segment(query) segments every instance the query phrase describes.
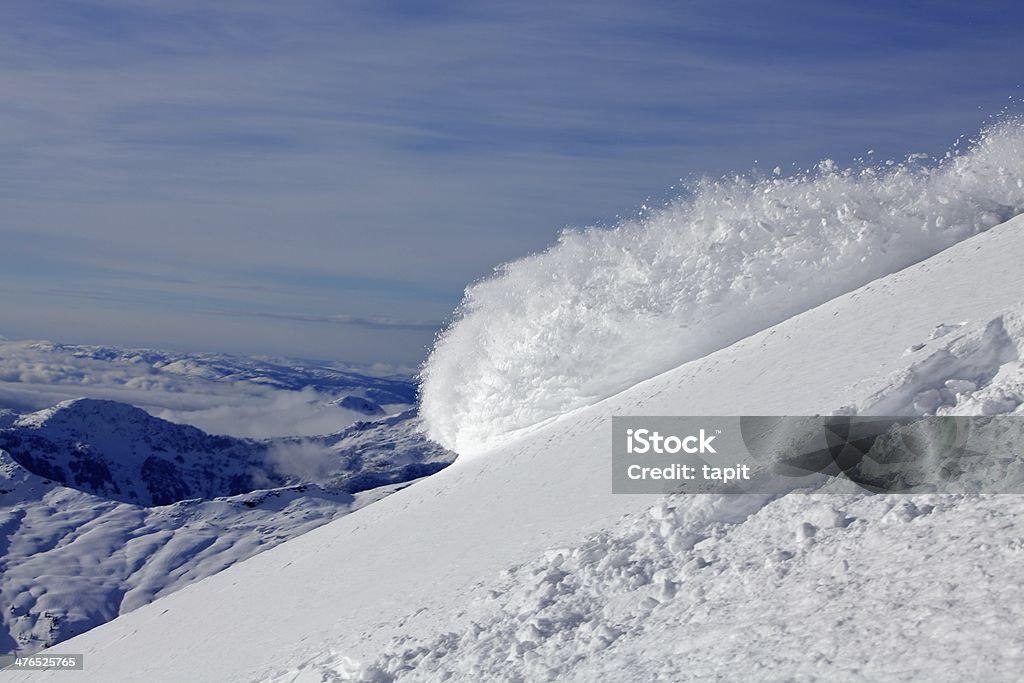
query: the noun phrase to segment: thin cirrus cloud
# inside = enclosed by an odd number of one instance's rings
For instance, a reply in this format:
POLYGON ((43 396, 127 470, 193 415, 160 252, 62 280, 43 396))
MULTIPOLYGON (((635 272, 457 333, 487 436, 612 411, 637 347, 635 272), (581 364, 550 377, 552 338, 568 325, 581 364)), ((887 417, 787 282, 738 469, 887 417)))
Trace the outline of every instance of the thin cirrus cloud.
POLYGON ((1024 47, 1013 35, 1024 11, 1004 3, 618 3, 322 2, 69 1, 8 7, 0 40, 0 86, 13 95, 0 101, 0 240, 13 267, 0 276, 3 335, 68 339, 316 355, 360 361, 416 362, 467 284, 505 260, 542 248, 566 225, 610 224, 689 175, 743 171, 755 164, 807 167, 822 157, 850 158, 871 149, 894 158, 912 151, 942 152, 958 135, 973 132, 1017 90, 1024 47))
POLYGON ((367 317, 342 314, 328 315, 308 315, 260 312, 251 314, 255 316, 272 319, 314 323, 324 323, 340 325, 353 325, 384 330, 391 329, 438 330, 444 322, 437 320, 410 320, 382 317, 367 317))

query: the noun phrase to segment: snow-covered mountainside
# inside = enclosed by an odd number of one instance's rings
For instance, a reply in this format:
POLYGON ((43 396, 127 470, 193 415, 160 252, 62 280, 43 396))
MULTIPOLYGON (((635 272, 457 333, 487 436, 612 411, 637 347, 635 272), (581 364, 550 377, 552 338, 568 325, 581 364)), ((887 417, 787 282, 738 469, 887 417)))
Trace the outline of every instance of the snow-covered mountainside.
POLYGON ((21 418, 9 428, 0 430, 0 446, 29 471, 57 482, 104 498, 143 505, 164 505, 186 499, 234 495, 256 489, 262 484, 281 485, 296 483, 274 469, 267 457, 268 444, 222 436, 211 436, 194 427, 175 424, 153 417, 141 409, 111 401, 75 399, 21 418))
POLYGON ((297 444, 306 454, 319 444, 325 447, 330 465, 324 477, 316 479, 331 487, 353 492, 411 480, 438 472, 453 461, 456 454, 425 438, 423 426, 413 410, 407 412, 373 421, 356 423, 337 433, 323 437, 298 440, 280 440, 285 444, 297 444))
POLYGON ((1008 121, 983 132, 970 147, 924 163, 918 154, 899 164, 841 169, 828 160, 802 175, 783 177, 779 169, 765 177, 739 177, 698 183, 691 195, 610 230, 566 231, 550 250, 502 266, 494 277, 468 287, 459 315, 437 344, 423 374, 422 411, 434 439, 465 456, 485 450, 517 431, 610 396, 640 381, 726 346, 872 280, 908 266, 1024 212, 1024 121, 1008 121))
POLYGON ((0 450, 0 614, 0 651, 30 653, 76 635, 218 571, 361 507, 407 484, 392 485, 354 495, 313 485, 300 485, 205 500, 195 498, 164 506, 149 507, 123 503, 64 487, 25 470, 6 453, 0 450))
MULTIPOLYGON (((1022 414, 1024 329, 1024 219, 1016 219, 728 346, 554 420, 361 510, 68 641, 54 652, 85 653, 84 681, 567 680, 1016 680, 1024 661, 1021 606, 1012 597, 1021 579, 1023 502, 1017 496, 869 496, 844 494, 843 482, 821 477, 819 488, 799 495, 781 478, 773 495, 644 496, 610 494, 611 417, 615 415, 815 414, 837 412, 927 414, 944 411, 1022 414)), ((49 680, 54 674, 14 674, 10 680, 49 680)))
POLYGON ((84 631, 381 498, 417 478, 438 471, 451 462, 453 455, 423 437, 414 411, 353 425, 334 435, 306 439, 292 438, 261 441, 209 435, 194 427, 166 422, 134 407, 110 401, 77 399, 0 424, 0 472, 0 652, 33 652, 84 631))
POLYGON ((141 407, 155 416, 180 423, 191 424, 212 433, 260 438, 331 433, 370 416, 398 413, 413 406, 416 398, 416 386, 408 376, 376 373, 373 368, 354 368, 287 359, 238 357, 219 354, 186 354, 164 351, 0 340, 0 407, 25 412, 43 409, 65 400, 82 397, 113 400, 141 407))
POLYGON ((114 500, 149 506, 168 504, 187 499, 233 495, 267 487, 316 483, 352 493, 390 483, 399 483, 436 472, 451 463, 455 455, 425 438, 414 409, 373 421, 360 421, 338 432, 323 436, 255 440, 208 434, 196 428, 159 419, 135 407, 111 401, 78 398, 10 421, 10 426, 0 429, 0 446, 29 471, 69 487, 114 500))

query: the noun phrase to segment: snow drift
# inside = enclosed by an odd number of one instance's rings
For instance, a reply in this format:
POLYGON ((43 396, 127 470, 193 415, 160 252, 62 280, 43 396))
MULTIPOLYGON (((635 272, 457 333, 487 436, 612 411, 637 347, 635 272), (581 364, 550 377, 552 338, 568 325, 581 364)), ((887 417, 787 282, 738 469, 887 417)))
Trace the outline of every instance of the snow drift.
POLYGON ((549 250, 502 266, 493 278, 469 286, 455 321, 439 338, 422 372, 422 412, 431 438, 464 455, 485 450, 513 432, 615 394, 641 381, 732 343, 884 275, 893 273, 1024 212, 1024 120, 1009 120, 986 130, 964 150, 949 151, 940 161, 915 154, 902 163, 841 169, 828 159, 806 173, 782 178, 778 168, 770 175, 699 181, 690 195, 644 217, 607 229, 566 230, 549 250))

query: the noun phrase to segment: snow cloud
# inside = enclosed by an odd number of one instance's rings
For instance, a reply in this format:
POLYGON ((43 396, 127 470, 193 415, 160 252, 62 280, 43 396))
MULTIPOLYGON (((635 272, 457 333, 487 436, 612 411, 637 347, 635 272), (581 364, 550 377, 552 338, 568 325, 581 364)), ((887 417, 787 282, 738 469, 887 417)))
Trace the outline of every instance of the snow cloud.
POLYGON ((281 474, 292 477, 301 482, 320 482, 327 478, 336 467, 338 459, 328 448, 315 442, 304 441, 282 442, 274 444, 267 453, 267 461, 281 474))
POLYGON ((1012 119, 985 131, 976 141, 936 159, 914 155, 898 165, 868 163, 844 169, 827 159, 806 173, 786 176, 776 172, 702 181, 685 196, 636 220, 626 221, 613 229, 566 230, 549 250, 502 266, 494 277, 468 287, 459 318, 440 338, 425 367, 421 411, 433 439, 463 455, 486 449, 509 434, 613 395, 637 383, 712 352, 882 276, 897 271, 1024 212, 1024 120, 1012 119))

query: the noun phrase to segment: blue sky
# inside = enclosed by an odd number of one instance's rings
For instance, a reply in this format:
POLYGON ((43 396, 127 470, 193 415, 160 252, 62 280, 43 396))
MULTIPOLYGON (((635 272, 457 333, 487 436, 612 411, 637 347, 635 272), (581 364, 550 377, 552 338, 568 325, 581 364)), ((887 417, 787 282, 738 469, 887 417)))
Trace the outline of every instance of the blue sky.
POLYGON ((961 134, 971 134, 1022 92, 1024 6, 1013 2, 518 2, 325 2, 69 0, 5 4, 0 29, 0 335, 17 338, 288 355, 363 362, 417 363, 468 282, 488 274, 498 263, 546 247, 564 226, 611 225, 648 201, 667 198, 680 178, 794 164, 803 168, 824 157, 847 160, 874 149, 879 157, 943 151, 961 134))

